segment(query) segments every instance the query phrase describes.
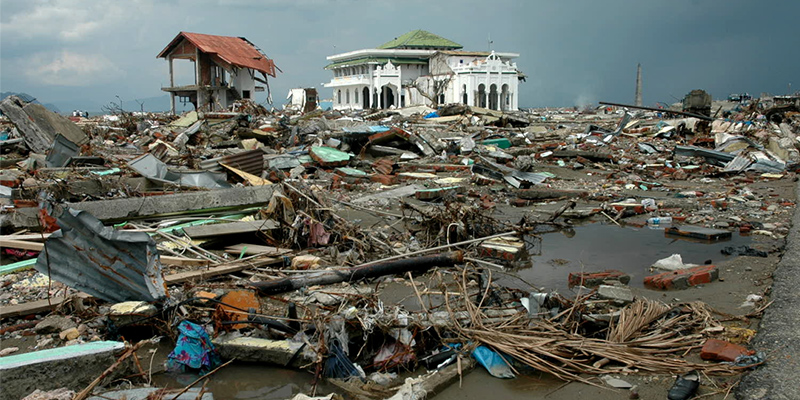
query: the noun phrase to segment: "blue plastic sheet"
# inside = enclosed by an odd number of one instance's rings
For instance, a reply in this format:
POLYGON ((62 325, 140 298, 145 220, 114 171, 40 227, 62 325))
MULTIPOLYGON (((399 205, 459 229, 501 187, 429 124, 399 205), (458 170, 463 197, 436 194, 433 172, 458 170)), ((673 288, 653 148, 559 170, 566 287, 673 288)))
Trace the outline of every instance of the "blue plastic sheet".
POLYGON ((424 116, 425 119, 436 118, 437 118, 441 116, 437 113, 439 112, 432 112, 424 116))
POLYGON ((168 355, 167 369, 171 371, 179 371, 186 370, 187 368, 204 371, 209 371, 221 364, 220 357, 205 329, 201 326, 188 321, 182 321, 179 326, 179 337, 177 341, 175 349, 168 355))
POLYGON ((498 353, 485 346, 479 346, 473 351, 472 355, 491 375, 497 378, 514 378, 515 375, 510 366, 502 356, 498 353))
POLYGON ((355 365, 349 359, 342 349, 337 339, 329 343, 329 356, 325 361, 323 367, 323 374, 325 377, 332 378, 344 379, 355 376, 361 376, 355 365))

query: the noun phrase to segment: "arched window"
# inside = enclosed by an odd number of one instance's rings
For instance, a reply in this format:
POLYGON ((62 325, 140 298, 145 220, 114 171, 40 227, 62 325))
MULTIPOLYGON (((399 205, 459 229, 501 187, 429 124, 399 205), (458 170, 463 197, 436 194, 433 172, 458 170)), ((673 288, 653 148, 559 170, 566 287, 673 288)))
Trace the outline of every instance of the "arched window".
POLYGON ((338 104, 342 104, 342 95, 341 90, 338 90, 337 93, 337 102, 338 104))
POLYGON ((359 98, 358 89, 354 89, 354 103, 357 104, 359 103, 359 98))
POLYGON ((346 103, 349 104, 350 104, 350 90, 348 90, 350 89, 346 90, 346 103))
POLYGON ((485 108, 486 108, 487 103, 486 94, 486 87, 483 83, 478 86, 478 98, 476 102, 478 107, 485 108))

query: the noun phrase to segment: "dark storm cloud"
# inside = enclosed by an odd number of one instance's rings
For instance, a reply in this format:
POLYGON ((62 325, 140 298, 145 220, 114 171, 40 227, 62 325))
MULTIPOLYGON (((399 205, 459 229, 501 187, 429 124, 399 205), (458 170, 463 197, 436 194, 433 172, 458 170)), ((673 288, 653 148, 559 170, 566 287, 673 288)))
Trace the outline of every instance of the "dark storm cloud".
POLYGON ((522 54, 516 61, 529 80, 520 86, 521 106, 568 106, 604 100, 632 103, 637 62, 643 65, 645 103, 672 102, 694 88, 704 88, 718 98, 739 91, 783 93, 797 76, 800 59, 793 20, 800 10, 798 2, 757 2, 738 0, 678 0, 666 2, 569 0, 563 1, 418 1, 303 0, 292 2, 272 0, 134 0, 125 2, 89 0, 38 0, 2 3, 0 13, 0 84, 4 91, 25 91, 47 101, 107 103, 118 95, 125 99, 161 96, 160 87, 168 80, 166 62, 154 57, 180 30, 225 35, 245 36, 275 60, 284 73, 270 82, 277 105, 291 87, 316 86, 330 79, 325 56, 378 45, 412 29, 425 29, 463 44, 465 49, 484 50, 490 48, 522 54))

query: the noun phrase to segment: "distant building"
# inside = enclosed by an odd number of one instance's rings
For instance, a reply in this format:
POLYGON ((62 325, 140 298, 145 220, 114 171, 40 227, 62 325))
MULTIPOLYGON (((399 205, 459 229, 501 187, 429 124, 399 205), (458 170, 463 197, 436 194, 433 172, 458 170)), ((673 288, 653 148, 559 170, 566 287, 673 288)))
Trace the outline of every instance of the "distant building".
POLYGON ((423 30, 416 30, 407 33, 374 49, 362 49, 327 57, 330 63, 325 68, 333 72, 333 78, 323 86, 333 89, 333 109, 358 109, 404 107, 422 104, 432 106, 449 103, 459 103, 496 110, 512 111, 518 109, 518 84, 525 77, 511 60, 520 56, 516 53, 463 51, 460 44, 423 30))
POLYGON ((197 111, 214 111, 225 110, 235 101, 241 99, 253 99, 255 92, 264 91, 264 86, 256 85, 256 81, 268 86, 267 75, 275 77, 277 68, 274 62, 252 43, 243 37, 218 36, 186 32, 181 32, 158 54, 157 58, 166 58, 169 63, 170 85, 161 89, 170 93, 171 112, 175 113, 175 101, 176 97, 185 99, 192 103, 197 111), (173 62, 176 58, 194 61, 194 85, 175 86, 173 62), (257 76, 257 71, 264 79, 257 76))

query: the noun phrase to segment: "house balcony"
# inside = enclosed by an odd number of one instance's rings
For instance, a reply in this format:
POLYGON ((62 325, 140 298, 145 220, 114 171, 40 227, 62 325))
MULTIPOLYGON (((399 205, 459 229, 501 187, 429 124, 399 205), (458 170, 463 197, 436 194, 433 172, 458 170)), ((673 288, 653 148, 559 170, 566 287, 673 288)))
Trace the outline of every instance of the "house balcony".
POLYGON ((227 90, 232 87, 228 85, 200 85, 194 84, 192 85, 175 86, 167 87, 162 87, 161 90, 167 92, 174 93, 179 96, 185 93, 195 93, 199 90, 215 91, 220 90, 227 90))
POLYGON ((368 75, 360 74, 362 75, 356 75, 339 77, 335 77, 329 82, 324 84, 324 87, 337 87, 359 85, 370 85, 370 80, 368 75))

